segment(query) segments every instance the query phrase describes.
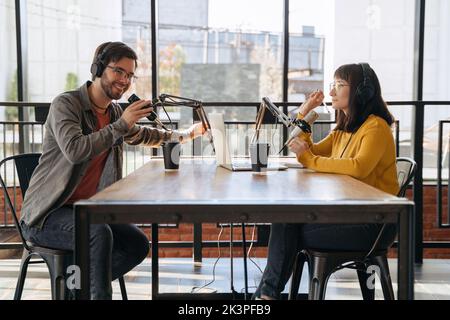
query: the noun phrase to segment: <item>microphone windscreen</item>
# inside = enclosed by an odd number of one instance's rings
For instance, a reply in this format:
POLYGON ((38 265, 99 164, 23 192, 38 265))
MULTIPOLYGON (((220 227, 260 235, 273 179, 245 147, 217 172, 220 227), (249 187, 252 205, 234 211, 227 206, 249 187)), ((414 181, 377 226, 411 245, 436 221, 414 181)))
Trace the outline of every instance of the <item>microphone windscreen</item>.
POLYGON ((311 125, 312 124, 319 118, 319 114, 316 112, 312 110, 302 119, 307 122, 307 123, 311 125))

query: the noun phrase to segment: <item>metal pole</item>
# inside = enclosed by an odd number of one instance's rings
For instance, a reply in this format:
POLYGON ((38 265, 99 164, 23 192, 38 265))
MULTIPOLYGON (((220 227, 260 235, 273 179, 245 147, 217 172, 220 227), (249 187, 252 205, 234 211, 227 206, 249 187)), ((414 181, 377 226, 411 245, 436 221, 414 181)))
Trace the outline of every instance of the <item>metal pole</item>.
MULTIPOLYGON (((283 103, 288 103, 288 89, 289 85, 288 81, 289 59, 289 0, 284 0, 283 17, 283 42, 284 46, 283 53, 283 73, 282 77, 283 81, 282 94, 283 103)), ((286 141, 288 136, 288 129, 283 125, 283 141, 286 141)), ((283 105, 283 111, 286 115, 288 113, 288 109, 287 105, 283 105)), ((288 155, 288 150, 286 147, 283 152, 283 155, 288 155)))
MULTIPOLYGON (((437 162, 437 192, 436 196, 437 204, 436 202, 437 210, 437 224, 439 228, 443 228, 442 217, 442 152, 443 136, 442 138, 443 132, 443 121, 439 121, 438 138, 437 162)), ((445 224, 448 226, 448 222, 445 224)), ((448 221, 448 217, 447 220, 448 221)))
MULTIPOLYGON (((152 99, 157 99, 159 91, 158 84, 158 65, 159 67, 158 49, 158 4, 157 0, 151 0, 151 33, 151 55, 152 71, 151 75, 152 79, 152 99)), ((152 156, 157 156, 157 148, 152 149, 152 156)), ((157 112, 156 108, 154 112, 157 112)))
MULTIPOLYGON (((17 65, 17 87, 18 101, 23 101, 28 97, 27 86, 27 67, 28 63, 27 52, 27 36, 26 13, 26 1, 22 0, 15 0, 15 9, 16 31, 16 43, 17 65)), ((25 153, 29 146, 28 129, 19 125, 19 153, 25 153)), ((24 112, 24 107, 18 107, 18 113, 19 121, 28 121, 28 112, 24 112)))
POLYGON ((411 205, 401 211, 399 215, 399 234, 398 263, 397 269, 398 275, 398 300, 414 300, 414 252, 413 248, 414 238, 414 210, 412 205, 411 205))
POLYGON ((249 293, 248 288, 248 277, 247 258, 246 240, 245 229, 245 223, 243 223, 241 224, 242 232, 242 247, 243 251, 244 271, 244 285, 245 289, 244 296, 244 300, 248 300, 247 299, 249 293))
POLYGON ((194 262, 197 263, 201 263, 202 261, 202 246, 203 248, 202 239, 202 223, 194 223, 193 228, 193 254, 194 262))
POLYGON ((158 251, 159 248, 158 243, 158 224, 152 224, 151 227, 152 231, 151 232, 151 244, 152 266, 151 265, 152 272, 152 300, 154 300, 158 298, 159 292, 159 265, 158 256, 159 258, 158 251))
POLYGON ((415 229, 415 263, 423 263, 423 146, 424 124, 424 104, 420 102, 423 101, 423 79, 424 57, 425 12, 425 0, 416 0, 415 34, 414 51, 414 100, 418 101, 415 105, 413 117, 413 139, 414 143, 413 147, 414 157, 418 167, 414 180, 414 184, 413 193, 415 205, 415 218, 416 222, 415 229))
POLYGON ((158 51, 158 0, 151 0, 151 49, 152 71, 152 97, 153 99, 157 98, 159 93, 158 82, 158 68, 159 64, 158 51))

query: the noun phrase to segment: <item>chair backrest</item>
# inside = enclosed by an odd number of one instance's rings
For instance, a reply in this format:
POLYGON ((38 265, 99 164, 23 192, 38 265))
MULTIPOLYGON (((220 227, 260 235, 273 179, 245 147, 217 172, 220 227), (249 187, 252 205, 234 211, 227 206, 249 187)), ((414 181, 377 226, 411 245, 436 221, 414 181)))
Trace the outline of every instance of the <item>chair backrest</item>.
MULTIPOLYGON (((397 173, 397 177, 400 189, 397 195, 399 197, 404 197, 406 192, 407 187, 414 177, 417 169, 417 164, 413 159, 405 157, 397 157, 396 160, 397 173)), ((384 234, 384 231, 387 225, 385 223, 381 229, 372 247, 366 256, 367 259, 370 255, 377 250, 378 245, 384 234)))
MULTIPOLYGON (((25 198, 25 194, 29 186, 30 181, 33 173, 39 162, 39 159, 41 155, 40 153, 30 153, 26 154, 21 154, 8 157, 0 161, 0 169, 9 162, 13 161, 16 168, 17 175, 19 179, 19 182, 22 193, 22 197, 25 198)), ((4 192, 4 198, 8 206, 11 211, 16 228, 19 233, 20 237, 25 248, 28 249, 27 243, 23 236, 19 221, 17 215, 17 213, 9 195, 7 186, 4 179, 1 175, 2 170, 0 170, 0 182, 4 192)))
POLYGON ((396 161, 397 173, 397 177, 400 189, 398 195, 400 197, 404 197, 406 192, 407 187, 414 177, 417 170, 417 164, 413 159, 405 157, 397 157, 396 161))

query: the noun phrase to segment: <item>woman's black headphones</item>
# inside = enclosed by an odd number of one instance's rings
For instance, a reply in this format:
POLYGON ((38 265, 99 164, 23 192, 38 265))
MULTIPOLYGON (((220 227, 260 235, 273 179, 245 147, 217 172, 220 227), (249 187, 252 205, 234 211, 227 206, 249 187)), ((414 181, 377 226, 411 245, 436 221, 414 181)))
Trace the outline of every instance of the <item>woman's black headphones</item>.
POLYGON ((370 74, 371 68, 368 63, 359 63, 362 69, 363 76, 363 80, 358 86, 356 90, 356 94, 357 100, 360 104, 364 105, 369 101, 372 99, 375 94, 375 88, 372 81, 370 74))

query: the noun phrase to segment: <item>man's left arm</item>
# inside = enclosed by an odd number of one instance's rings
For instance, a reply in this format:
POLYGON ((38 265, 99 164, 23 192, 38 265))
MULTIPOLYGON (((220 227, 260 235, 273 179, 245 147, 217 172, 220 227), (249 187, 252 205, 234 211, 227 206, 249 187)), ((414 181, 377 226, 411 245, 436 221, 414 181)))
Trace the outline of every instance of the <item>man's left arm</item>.
POLYGON ((202 128, 201 123, 197 123, 199 124, 195 124, 186 130, 175 130, 171 131, 148 127, 136 125, 132 127, 124 138, 125 142, 131 145, 140 145, 152 147, 159 147, 162 143, 167 141, 185 143, 201 135, 205 132, 202 128))

